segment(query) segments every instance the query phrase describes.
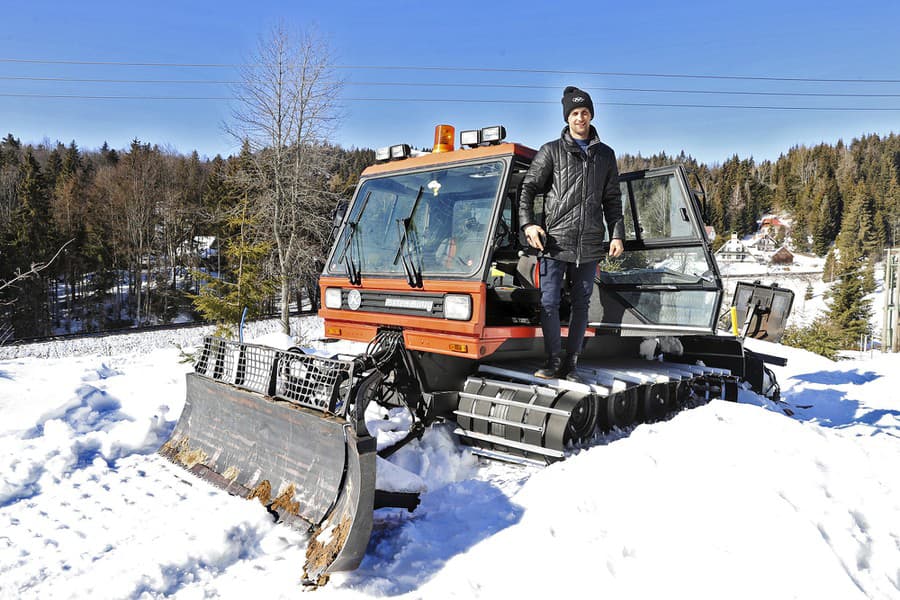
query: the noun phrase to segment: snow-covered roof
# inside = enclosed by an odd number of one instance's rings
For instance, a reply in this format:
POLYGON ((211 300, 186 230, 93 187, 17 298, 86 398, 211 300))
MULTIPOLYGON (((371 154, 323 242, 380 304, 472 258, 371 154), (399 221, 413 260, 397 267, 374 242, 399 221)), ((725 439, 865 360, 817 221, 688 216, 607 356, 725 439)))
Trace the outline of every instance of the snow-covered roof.
POLYGON ((748 247, 757 248, 767 246, 774 248, 778 245, 776 241, 771 237, 767 234, 760 234, 762 235, 757 235, 751 240, 744 245, 748 247))
POLYGON ((742 240, 738 239, 736 234, 732 234, 732 236, 716 253, 716 254, 748 252, 746 246, 742 240))

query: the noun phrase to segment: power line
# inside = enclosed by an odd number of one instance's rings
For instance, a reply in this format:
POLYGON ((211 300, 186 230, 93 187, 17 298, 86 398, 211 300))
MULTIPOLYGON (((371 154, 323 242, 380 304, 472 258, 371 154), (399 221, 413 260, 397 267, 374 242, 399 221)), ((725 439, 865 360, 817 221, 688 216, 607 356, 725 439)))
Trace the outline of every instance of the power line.
MULTIPOLYGON (((715 74, 660 73, 646 72, 588 71, 575 70, 477 67, 396 65, 333 65, 334 69, 349 70, 424 71, 551 74, 564 75, 606 76, 730 80, 835 83, 900 83, 900 79, 833 78, 790 77, 782 76, 758 76, 715 74)), ((262 65, 254 64, 204 63, 153 62, 91 61, 60 59, 40 59, 0 58, 0 63, 45 64, 141 67, 189 68, 254 68, 262 65)))
MULTIPOLYGON (((807 111, 831 111, 835 112, 878 111, 895 112, 900 111, 900 107, 847 107, 793 106, 742 105, 683 103, 620 102, 598 101, 596 105, 632 107, 689 108, 739 109, 762 110, 807 111)), ((0 97, 41 98, 50 99, 138 100, 206 100, 238 100, 239 98, 231 96, 160 96, 138 95, 103 95, 57 94, 0 93, 0 97)), ((557 104, 558 101, 518 99, 425 98, 357 97, 346 97, 341 100, 356 102, 404 102, 437 103, 477 103, 500 104, 557 104)))
MULTIPOLYGON (((593 91, 605 91, 651 93, 694 94, 721 95, 778 96, 817 97, 887 98, 900 97, 900 93, 837 93, 815 92, 773 92, 730 90, 702 90, 680 89, 586 86, 582 89, 593 91)), ((559 85, 503 84, 457 83, 443 83, 385 82, 358 82, 348 81, 347 85, 373 86, 422 87, 462 87, 485 88, 524 89, 559 89, 559 85)))
POLYGON ((484 72, 489 73, 510 72, 519 73, 608 76, 699 79, 728 80, 773 81, 809 82, 832 83, 900 83, 900 79, 869 79, 859 78, 855 79, 760 76, 692 74, 629 72, 563 70, 543 69, 470 67, 439 67, 417 66, 399 66, 335 65, 335 69, 382 70, 458 71, 463 72, 484 72))
MULTIPOLYGON (((881 108, 877 107, 818 107, 746 105, 694 104, 685 104, 597 101, 595 105, 635 107, 697 108, 749 109, 760 110, 777 110, 800 111, 804 110, 817 111, 900 111, 900 107, 881 108)), ((418 98, 345 98, 345 100, 356 101, 389 102, 436 102, 459 103, 497 103, 520 104, 558 104, 559 101, 539 100, 503 99, 440 99, 418 98)))
POLYGON ((213 100, 236 100, 236 97, 226 96, 150 96, 126 95, 93 95, 71 94, 43 94, 21 93, 0 93, 0 97, 38 98, 53 99, 85 99, 108 100, 204 100, 208 101, 213 100))
POLYGON ((58 59, 32 59, 10 58, 0 58, 0 62, 5 63, 46 64, 79 65, 102 66, 134 66, 141 67, 212 68, 236 68, 254 65, 227 64, 217 63, 179 63, 145 62, 103 61, 90 61, 58 59))
MULTIPOLYGON (((585 90, 598 91, 685 94, 800 97, 899 98, 900 93, 844 93, 822 92, 778 92, 731 90, 644 88, 592 86, 585 86, 585 90)), ((77 78, 61 77, 11 76, 0 76, 0 80, 81 83, 171 84, 196 84, 241 85, 241 81, 224 80, 142 79, 77 78)), ((435 87, 493 89, 558 89, 558 85, 514 84, 448 82, 400 82, 368 81, 344 81, 343 84, 350 86, 405 87, 435 87)))
POLYGON ((238 84, 242 83, 238 81, 218 80, 191 80, 177 79, 173 80, 159 79, 119 79, 97 78, 43 77, 31 76, 0 76, 0 80, 23 81, 62 82, 91 83, 118 83, 141 84, 238 84))

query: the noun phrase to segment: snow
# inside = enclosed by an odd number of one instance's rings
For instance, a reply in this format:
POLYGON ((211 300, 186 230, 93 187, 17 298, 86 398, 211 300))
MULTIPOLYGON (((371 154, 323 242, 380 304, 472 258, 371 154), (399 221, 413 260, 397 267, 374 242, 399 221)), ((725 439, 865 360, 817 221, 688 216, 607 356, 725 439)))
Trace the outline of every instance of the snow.
MULTIPOLYGON (((573 594, 619 598, 900 598, 900 356, 875 353, 836 363, 806 352, 751 340, 752 349, 789 358, 787 367, 775 367, 785 403, 774 403, 742 389, 738 403, 715 401, 678 413, 669 420, 603 436, 565 461, 543 469, 479 461, 457 443, 450 426, 437 426, 393 455, 377 474, 426 490, 416 511, 380 509, 365 559, 357 572, 338 574, 315 594, 322 598, 552 598, 573 594)), ((154 453, 170 434, 183 405, 188 364, 180 362, 181 350, 195 346, 205 331, 190 329, 0 349, 0 565, 0 598, 179 598, 236 597, 298 598, 306 540, 303 534, 275 523, 260 504, 233 497, 197 479, 154 453)), ((321 334, 321 322, 304 319, 299 344, 324 352, 351 352, 349 345, 310 343, 321 334)), ((408 428, 403 411, 372 415, 381 432, 396 433, 408 428)), ((276 340, 275 326, 260 323, 247 333, 247 340, 276 340)))

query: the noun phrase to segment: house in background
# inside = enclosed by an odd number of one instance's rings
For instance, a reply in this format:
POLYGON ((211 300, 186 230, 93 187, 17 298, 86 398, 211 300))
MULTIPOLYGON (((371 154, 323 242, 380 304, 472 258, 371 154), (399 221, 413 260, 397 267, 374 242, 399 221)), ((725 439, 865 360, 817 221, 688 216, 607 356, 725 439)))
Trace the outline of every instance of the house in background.
POLYGON ((751 241, 744 244, 749 248, 761 252, 774 252, 779 245, 772 236, 762 233, 764 234, 759 234, 751 241))
POLYGON ((755 261, 755 259, 742 241, 737 238, 737 234, 733 233, 731 238, 720 248, 715 253, 716 260, 722 262, 746 262, 755 261))
POLYGON ((770 263, 780 265, 793 264, 794 260, 794 254, 784 246, 781 246, 778 250, 773 253, 770 259, 770 263))
POLYGON ((787 238, 790 231, 790 220, 776 215, 764 215, 759 222, 758 235, 767 235, 774 239, 783 239, 787 238))

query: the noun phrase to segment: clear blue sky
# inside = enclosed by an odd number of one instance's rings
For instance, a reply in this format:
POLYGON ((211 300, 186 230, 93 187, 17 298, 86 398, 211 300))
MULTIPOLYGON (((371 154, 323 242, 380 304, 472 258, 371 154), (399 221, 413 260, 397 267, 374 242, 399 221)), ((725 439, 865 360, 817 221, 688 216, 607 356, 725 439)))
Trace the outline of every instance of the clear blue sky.
POLYGON ((48 2, 5 2, 0 42, 0 100, 0 136, 10 132, 26 142, 75 140, 81 147, 96 148, 106 140, 114 148, 126 147, 132 138, 207 156, 235 152, 236 144, 222 129, 231 112, 229 100, 161 100, 24 97, 29 95, 227 97, 232 93, 227 85, 210 83, 110 83, 37 80, 33 78, 232 81, 238 78, 234 68, 149 67, 8 62, 12 59, 118 62, 242 64, 260 38, 279 21, 298 30, 313 26, 328 39, 339 66, 452 67, 541 70, 558 72, 504 72, 401 70, 344 68, 343 113, 335 141, 343 146, 376 147, 402 142, 430 147, 435 123, 451 123, 459 129, 504 123, 510 138, 536 147, 559 134, 563 124, 559 100, 563 86, 573 84, 591 91, 597 112, 594 121, 603 139, 620 153, 686 152, 705 162, 721 162, 734 154, 773 159, 794 145, 849 140, 862 134, 900 132, 900 2, 884 0, 851 3, 826 1, 688 2, 635 2, 527 3, 488 0, 436 2, 258 1, 48 2), (592 75, 585 72, 853 80, 842 82, 592 75), (358 101, 353 98, 434 98, 448 102, 358 101), (801 110, 714 108, 710 105, 796 107, 801 110), (645 104, 693 104, 707 107, 649 106, 645 104), (508 102, 456 102, 452 99, 499 100, 508 102), (411 86, 369 85, 365 82, 416 84, 411 86), (841 111, 809 110, 814 107, 853 108, 841 111), (475 87, 491 84, 534 87, 475 87), (670 91, 624 91, 611 88, 670 91), (441 87, 425 84, 469 84, 441 87))

